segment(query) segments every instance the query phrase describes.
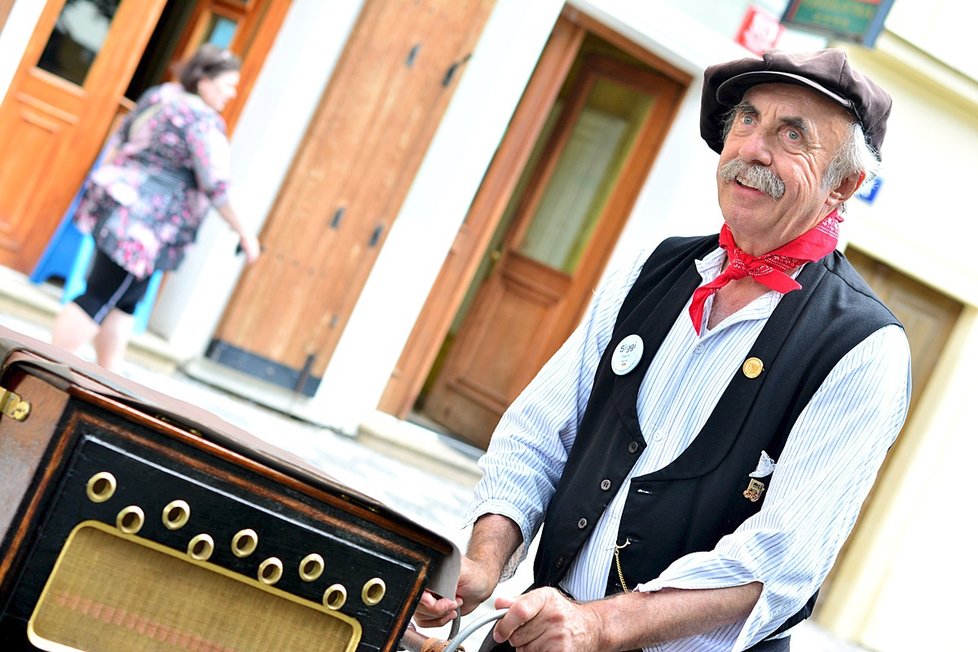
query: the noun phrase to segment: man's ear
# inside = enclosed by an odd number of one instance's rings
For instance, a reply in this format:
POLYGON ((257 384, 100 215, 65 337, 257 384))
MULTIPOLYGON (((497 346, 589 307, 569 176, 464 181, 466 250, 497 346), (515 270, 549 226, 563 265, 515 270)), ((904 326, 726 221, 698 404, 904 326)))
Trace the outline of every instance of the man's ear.
POLYGON ((862 171, 857 174, 851 175, 842 180, 838 186, 830 192, 829 199, 835 205, 840 205, 844 203, 859 189, 866 177, 866 173, 862 171))

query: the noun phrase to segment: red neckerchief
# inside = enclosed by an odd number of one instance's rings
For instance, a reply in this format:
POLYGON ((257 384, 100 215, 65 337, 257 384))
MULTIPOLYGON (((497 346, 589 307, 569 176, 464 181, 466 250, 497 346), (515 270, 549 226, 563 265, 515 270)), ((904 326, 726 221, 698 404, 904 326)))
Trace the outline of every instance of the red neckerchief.
POLYGON ((747 254, 737 247, 729 227, 724 223, 719 236, 719 244, 726 252, 729 262, 725 270, 712 281, 698 288, 693 294, 689 312, 697 335, 701 332, 704 308, 707 298, 731 281, 749 276, 769 288, 783 294, 800 289, 801 285, 784 272, 808 262, 812 262, 820 259, 834 250, 838 243, 840 216, 834 210, 815 227, 775 250, 758 257, 747 254))

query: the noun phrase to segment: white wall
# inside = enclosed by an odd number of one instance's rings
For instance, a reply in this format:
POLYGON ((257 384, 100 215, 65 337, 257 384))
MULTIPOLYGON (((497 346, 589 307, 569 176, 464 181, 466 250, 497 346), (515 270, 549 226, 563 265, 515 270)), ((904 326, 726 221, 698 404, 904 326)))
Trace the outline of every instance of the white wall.
POLYGON ((845 225, 852 245, 966 305, 926 389, 913 388, 921 397, 914 417, 905 430, 904 441, 890 461, 890 470, 879 484, 878 494, 887 498, 884 504, 874 501, 854 542, 859 552, 853 563, 845 559, 847 598, 833 607, 830 622, 836 632, 871 649, 899 652, 923 649, 956 650, 974 647, 970 637, 956 623, 967 622, 971 597, 967 589, 978 581, 978 570, 961 560, 967 556, 972 527, 967 515, 978 496, 970 466, 978 450, 975 437, 978 407, 973 395, 978 382, 978 267, 972 261, 970 245, 978 236, 978 228, 968 193, 978 166, 978 85, 953 74, 948 78, 918 53, 884 34, 874 57, 855 50, 856 65, 883 85, 895 99, 883 149, 883 185, 873 206, 855 201, 845 225), (906 68, 902 61, 910 61, 916 70, 906 68))
POLYGON ((974 598, 971 590, 978 582, 978 567, 968 562, 973 546, 973 507, 978 495, 974 482, 974 463, 978 450, 975 428, 978 412, 973 389, 978 386, 978 309, 968 306, 958 324, 946 357, 922 399, 914 420, 923 431, 913 450, 905 473, 901 475, 895 499, 883 524, 876 533, 876 548, 864 559, 873 583, 862 596, 854 595, 854 611, 863 617, 852 624, 851 637, 870 649, 891 652, 912 652, 918 650, 967 650, 975 645, 965 625, 973 615, 974 598))
POLYGON ((978 168, 978 84, 971 83, 950 95, 932 80, 938 75, 924 70, 916 72, 886 64, 888 51, 893 57, 913 54, 891 39, 880 38, 879 46, 884 57, 869 58, 855 49, 852 54, 858 66, 888 90, 895 99, 883 147, 883 182, 876 201, 870 208, 853 201, 854 211, 845 225, 853 245, 964 302, 978 305, 978 268, 967 255, 959 255, 959 250, 948 251, 949 244, 978 241, 978 220, 973 218, 977 211, 962 190, 973 189, 978 168))
POLYGON ((38 0, 17 0, 14 4, 0 35, 0 102, 2 102, 23 55, 45 3, 38 0))

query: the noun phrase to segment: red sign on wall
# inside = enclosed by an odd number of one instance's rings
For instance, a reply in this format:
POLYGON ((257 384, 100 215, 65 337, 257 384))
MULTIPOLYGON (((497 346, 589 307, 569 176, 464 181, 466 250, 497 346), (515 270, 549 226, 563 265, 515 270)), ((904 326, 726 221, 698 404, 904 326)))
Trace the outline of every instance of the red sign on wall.
POLYGON ((735 41, 760 57, 767 50, 775 47, 784 29, 779 18, 756 6, 749 6, 745 14, 744 18, 736 35, 735 41))

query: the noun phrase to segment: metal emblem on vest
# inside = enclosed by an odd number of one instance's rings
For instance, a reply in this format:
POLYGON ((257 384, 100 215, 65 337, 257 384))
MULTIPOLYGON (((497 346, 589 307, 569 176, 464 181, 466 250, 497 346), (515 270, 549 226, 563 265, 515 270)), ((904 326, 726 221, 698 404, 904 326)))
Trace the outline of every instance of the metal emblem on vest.
POLYGON ((742 370, 745 376, 752 379, 758 377, 764 369, 763 363, 759 358, 751 357, 746 360, 743 365, 742 370))
POLYGON ((641 358, 644 348, 644 343, 641 337, 636 334, 631 334, 622 339, 613 352, 611 362, 612 371, 617 375, 624 375, 630 372, 637 367, 641 358))
POLYGON ((758 502, 766 488, 764 484, 758 480, 752 478, 749 483, 747 488, 743 493, 744 497, 753 502, 758 502))

